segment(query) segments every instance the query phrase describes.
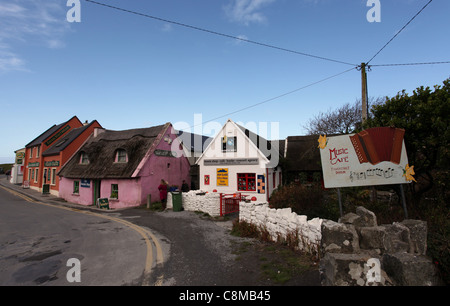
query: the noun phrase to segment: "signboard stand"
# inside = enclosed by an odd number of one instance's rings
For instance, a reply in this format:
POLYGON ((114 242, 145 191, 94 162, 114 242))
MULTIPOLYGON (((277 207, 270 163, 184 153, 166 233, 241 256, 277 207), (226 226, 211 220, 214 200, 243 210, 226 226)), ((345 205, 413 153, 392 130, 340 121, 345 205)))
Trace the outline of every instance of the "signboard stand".
POLYGON ((338 198, 339 203, 340 215, 342 218, 343 214, 342 201, 341 197, 341 193, 340 188, 337 188, 338 198))
POLYGON ((402 201, 403 208, 405 213, 405 219, 408 219, 408 214, 406 204, 405 195, 404 193, 403 184, 399 184, 401 193, 402 201))

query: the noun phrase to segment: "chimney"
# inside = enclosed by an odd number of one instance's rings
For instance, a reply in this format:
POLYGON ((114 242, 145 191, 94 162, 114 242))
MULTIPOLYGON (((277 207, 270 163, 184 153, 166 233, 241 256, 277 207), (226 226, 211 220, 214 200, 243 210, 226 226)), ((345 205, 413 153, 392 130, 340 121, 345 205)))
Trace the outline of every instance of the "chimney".
POLYGON ((83 126, 85 126, 89 124, 87 119, 83 124, 83 126))
POLYGON ((94 127, 94 137, 96 137, 102 133, 105 132, 105 129, 96 127, 95 129, 94 127))

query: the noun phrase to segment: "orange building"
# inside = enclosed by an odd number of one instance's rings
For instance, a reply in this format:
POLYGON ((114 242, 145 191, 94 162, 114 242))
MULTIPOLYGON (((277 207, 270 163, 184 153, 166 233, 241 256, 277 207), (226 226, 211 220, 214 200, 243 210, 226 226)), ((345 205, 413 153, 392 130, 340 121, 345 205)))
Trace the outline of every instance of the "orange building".
POLYGON ((101 128, 101 125, 95 120, 90 123, 83 123, 75 116, 67 121, 57 125, 54 125, 25 146, 25 166, 23 186, 37 190, 44 193, 59 194, 59 177, 56 175, 61 168, 87 139, 93 132, 95 128, 101 128))

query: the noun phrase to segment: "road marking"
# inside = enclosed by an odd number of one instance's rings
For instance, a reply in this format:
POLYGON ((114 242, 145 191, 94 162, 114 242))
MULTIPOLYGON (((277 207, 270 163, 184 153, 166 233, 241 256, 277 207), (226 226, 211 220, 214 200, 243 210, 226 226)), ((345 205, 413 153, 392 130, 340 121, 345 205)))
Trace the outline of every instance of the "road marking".
MULTIPOLYGON (((143 285, 148 286, 149 278, 153 265, 153 251, 152 242, 155 247, 156 251, 156 259, 155 266, 162 264, 164 260, 161 246, 158 239, 154 235, 152 232, 130 222, 119 218, 105 215, 89 211, 81 210, 80 209, 50 204, 35 200, 21 193, 8 188, 3 186, 0 186, 3 189, 16 196, 20 197, 26 201, 38 204, 61 209, 94 216, 113 221, 120 223, 134 230, 140 234, 143 238, 146 244, 147 252, 145 264, 143 285)), ((159 275, 155 284, 155 286, 161 286, 163 282, 164 275, 159 275)))

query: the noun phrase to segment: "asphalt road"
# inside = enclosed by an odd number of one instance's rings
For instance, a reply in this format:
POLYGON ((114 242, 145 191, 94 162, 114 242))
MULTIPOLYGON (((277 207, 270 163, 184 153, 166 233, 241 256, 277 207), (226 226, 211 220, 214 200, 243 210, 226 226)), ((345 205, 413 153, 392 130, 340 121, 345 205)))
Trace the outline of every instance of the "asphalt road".
POLYGON ((123 224, 94 215, 86 214, 68 209, 63 209, 27 201, 1 188, 0 189, 0 285, 4 286, 29 285, 126 285, 141 284, 144 279, 144 275, 147 252, 146 243, 137 231, 123 224), (78 259, 80 264, 80 283, 73 278, 78 274, 71 268, 77 268, 76 264, 67 264, 70 258, 78 259), (68 271, 70 276, 71 283, 67 278, 68 271))
MULTIPOLYGON (((292 262, 292 258, 284 259, 285 250, 255 239, 236 237, 230 234, 233 221, 219 221, 193 212, 168 210, 161 212, 150 211, 144 207, 111 211, 96 210, 65 202, 51 196, 45 197, 34 191, 28 190, 0 181, 0 256, 0 285, 123 285, 178 286, 303 286, 320 285, 318 268, 310 259, 300 256, 294 260, 301 264, 300 273, 291 273, 287 281, 279 284, 273 276, 268 276, 267 266, 273 270, 282 269, 286 262, 292 262), (66 264, 70 258, 79 259, 81 266, 81 283, 71 283, 67 281, 67 274, 72 268, 66 264)), ((287 268, 299 269, 299 264, 287 268)))

